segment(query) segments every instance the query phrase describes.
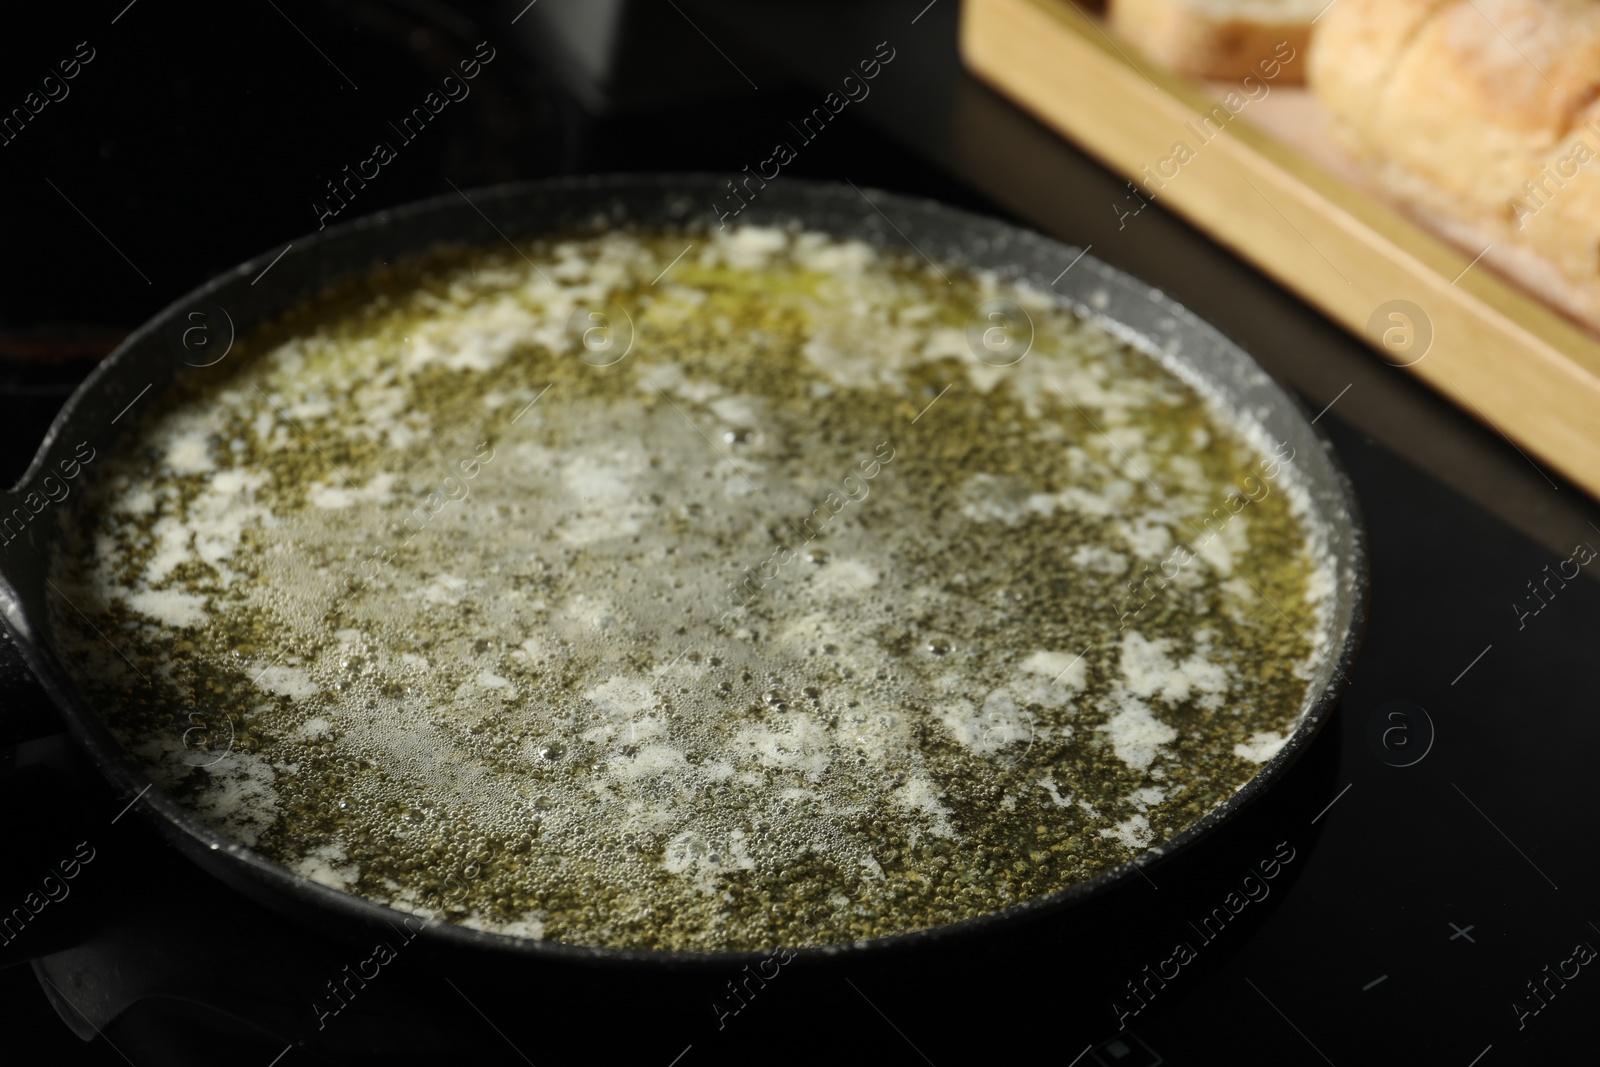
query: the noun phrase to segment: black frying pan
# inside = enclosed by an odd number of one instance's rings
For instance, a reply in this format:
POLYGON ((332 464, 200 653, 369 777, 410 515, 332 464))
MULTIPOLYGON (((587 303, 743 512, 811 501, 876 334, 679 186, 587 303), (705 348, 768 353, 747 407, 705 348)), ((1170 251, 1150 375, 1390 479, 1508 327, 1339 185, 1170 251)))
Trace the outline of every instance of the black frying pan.
MULTIPOLYGON (((568 180, 492 188, 468 195, 452 194, 379 214, 298 239, 280 262, 263 254, 196 290, 135 331, 67 401, 23 479, 4 502, 4 548, 0 552, 0 609, 14 641, 98 771, 196 865, 267 907, 315 926, 348 930, 399 922, 402 914, 311 881, 217 835, 156 788, 85 702, 49 639, 47 566, 64 478, 88 448, 106 454, 169 384, 220 359, 233 330, 241 332, 335 283, 445 244, 490 244, 556 232, 633 224, 715 229, 714 203, 725 203, 724 182, 704 176, 664 176, 568 180)), ((1366 612, 1367 563, 1355 500, 1328 442, 1306 419, 1297 404, 1243 351, 1163 295, 1068 246, 1012 226, 929 202, 788 178, 762 190, 737 221, 762 224, 790 222, 901 252, 909 245, 935 259, 1027 279, 1115 330, 1233 409, 1251 412, 1274 438, 1295 447, 1295 465, 1322 519, 1338 574, 1328 655, 1313 682, 1319 694, 1286 744, 1245 786, 1195 825, 1139 857, 1141 867, 1199 842, 1266 792, 1309 745, 1336 703, 1358 648, 1366 612)), ((733 970, 761 955, 604 949, 522 939, 439 922, 425 926, 422 937, 446 946, 560 966, 581 963, 659 969, 709 964, 733 970)), ((1142 876, 1132 863, 1052 895, 961 923, 859 944, 800 949, 799 957, 818 961, 895 953, 1045 919, 1142 876)), ((94 477, 93 462, 78 477, 94 477)))

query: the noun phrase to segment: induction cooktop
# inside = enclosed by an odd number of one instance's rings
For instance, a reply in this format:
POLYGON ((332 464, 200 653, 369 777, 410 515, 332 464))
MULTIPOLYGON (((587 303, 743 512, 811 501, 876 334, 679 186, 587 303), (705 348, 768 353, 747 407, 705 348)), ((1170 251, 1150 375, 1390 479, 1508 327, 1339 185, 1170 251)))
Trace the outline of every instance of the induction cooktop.
POLYGON ((1600 509, 1489 427, 1459 412, 1160 208, 1119 217, 1122 182, 972 80, 958 65, 954 0, 830 4, 621 6, 608 69, 551 56, 546 45, 565 23, 528 5, 328 3, 192 16, 123 0, 95 10, 52 13, 8 43, 7 104, 86 39, 96 56, 4 149, 8 283, 0 325, 0 467, 14 479, 72 386, 133 326, 215 271, 313 229, 322 186, 461 49, 489 39, 498 50, 476 100, 461 100, 363 190, 362 211, 486 180, 614 170, 691 169, 741 175, 862 56, 894 51, 872 87, 797 151, 787 172, 925 195, 1039 227, 1147 280, 1221 327, 1290 387, 1331 437, 1352 478, 1369 534, 1373 594, 1365 644, 1337 714, 1284 781, 1214 836, 1059 924, 965 947, 950 958, 811 973, 778 959, 733 973, 684 972, 666 994, 605 973, 559 981, 485 960, 437 954, 399 929, 377 946, 337 942, 267 910, 187 864, 141 817, 136 798, 111 794, 65 740, 44 696, 13 661, 0 674, 0 787, 8 829, 0 863, 0 912, 28 911, 0 935, 0 1043, 10 1061, 97 1064, 453 1062, 568 1063, 1000 1062, 1034 1056, 1056 1064, 1559 1064, 1588 1062, 1600 992, 1600 821, 1591 783, 1600 734, 1591 664, 1600 626, 1600 509), (640 60, 640 38, 698 73, 674 84, 669 63, 640 60))

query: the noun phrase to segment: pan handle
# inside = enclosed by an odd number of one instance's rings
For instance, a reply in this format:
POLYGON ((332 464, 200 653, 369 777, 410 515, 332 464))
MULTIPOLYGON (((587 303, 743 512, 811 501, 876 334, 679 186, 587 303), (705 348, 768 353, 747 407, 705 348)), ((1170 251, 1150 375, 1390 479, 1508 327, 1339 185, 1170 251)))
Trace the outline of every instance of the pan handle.
MULTIPOLYGON (((27 529, 39 517, 26 506, 29 494, 19 489, 0 491, 0 620, 4 620, 0 630, 0 747, 61 730, 59 718, 33 673, 20 646, 33 638, 36 622, 24 608, 24 576, 37 561, 37 529, 32 536, 27 529)), ((4 763, 0 761, 0 773, 4 773, 4 763)), ((44 499, 34 492, 35 500, 44 499)))
MULTIPOLYGON (((14 565, 4 548, 0 548, 0 600, 6 620, 0 634, 0 810, 29 813, 6 842, 6 861, 0 864, 0 898, 6 902, 0 925, 0 969, 70 947, 82 939, 83 908, 71 909, 66 922, 57 915, 39 915, 52 892, 59 893, 58 879, 42 884, 39 878, 55 873, 48 866, 54 852, 68 845, 78 819, 75 809, 84 791, 76 787, 86 772, 81 751, 65 731, 59 713, 34 675, 18 645, 18 635, 12 624, 21 608, 8 572, 14 565)), ((0 493, 0 509, 15 502, 15 494, 0 493)))
POLYGON ((0 867, 0 943, 0 969, 50 955, 82 944, 111 914, 111 899, 104 893, 81 894, 59 864, 65 859, 68 872, 77 872, 72 850, 83 840, 92 850, 96 827, 105 818, 99 811, 115 799, 64 722, 60 711, 36 676, 21 646, 43 639, 38 613, 28 611, 26 592, 32 583, 42 583, 43 550, 53 539, 55 517, 31 510, 25 489, 32 477, 17 490, 0 491, 0 697, 0 810, 28 816, 14 822, 0 867), (70 905, 61 903, 70 893, 74 898, 70 905))
POLYGON ((36 676, 24 648, 40 638, 38 613, 28 609, 27 587, 41 579, 42 546, 52 539, 55 516, 45 514, 48 500, 34 488, 40 461, 36 459, 24 481, 13 490, 0 490, 0 734, 0 783, 40 764, 60 764, 59 754, 51 746, 39 747, 40 740, 63 734, 64 726, 57 708, 36 676))
MULTIPOLYGON (((0 664, 7 670, 19 651, 40 639, 39 627, 44 623, 38 612, 48 580, 44 573, 48 546, 55 542, 62 510, 69 498, 81 490, 80 478, 99 455, 99 449, 89 439, 74 443, 60 434, 60 416, 16 488, 0 493, 0 614, 11 641, 0 652, 0 664)), ((0 713, 0 737, 4 737, 4 716, 0 713)))
POLYGON ((58 778, 75 770, 68 755, 76 754, 60 709, 36 673, 44 637, 43 599, 50 587, 45 570, 48 546, 55 541, 58 514, 49 513, 71 494, 60 477, 52 478, 53 458, 60 450, 49 442, 16 489, 0 492, 0 744, 0 783, 34 769, 58 778))
MULTIPOLYGON (((28 529, 38 517, 27 506, 28 493, 18 490, 0 491, 0 618, 3 622, 0 638, 0 746, 40 735, 45 731, 30 728, 38 718, 38 711, 50 708, 49 702, 36 680, 21 646, 34 639, 37 622, 25 608, 26 576, 39 557, 36 529, 31 535, 28 529)), ((44 498, 32 493, 36 501, 44 498)))

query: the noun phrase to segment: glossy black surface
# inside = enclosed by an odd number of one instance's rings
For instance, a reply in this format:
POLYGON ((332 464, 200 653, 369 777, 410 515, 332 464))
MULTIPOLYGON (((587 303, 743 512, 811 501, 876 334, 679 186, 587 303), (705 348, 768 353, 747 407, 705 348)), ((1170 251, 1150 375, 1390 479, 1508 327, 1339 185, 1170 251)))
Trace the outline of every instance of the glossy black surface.
MULTIPOLYGON (((853 105, 795 160, 794 172, 912 191, 1019 218, 1150 281, 1222 327, 1320 411, 1353 478, 1370 534, 1374 592, 1367 644, 1339 713, 1279 788, 1186 862, 1154 872, 1054 936, 998 946, 937 971, 911 963, 836 980, 783 967, 735 1016, 723 982, 684 983, 677 996, 641 1006, 626 988, 573 1000, 466 960, 435 960, 408 948, 326 1026, 351 1052, 399 1034, 427 1061, 430 1045, 496 1063, 629 1059, 649 1063, 872 1061, 941 1064, 1040 1056, 1050 1062, 1551 1064, 1590 1062, 1600 977, 1550 978, 1539 1013, 1524 984, 1561 968, 1580 940, 1600 947, 1593 764, 1600 751, 1591 665, 1600 616, 1592 564, 1532 616, 1528 588, 1586 540, 1600 547, 1595 508, 1572 488, 1551 482, 1501 439, 1378 360, 1250 269, 1155 207, 1117 227, 1122 183, 959 72, 954 55, 954 3, 910 4, 679 4, 759 86, 647 116, 584 123, 575 156, 550 169, 738 169, 768 157, 777 130, 809 110, 855 61, 886 39, 899 51, 865 102, 853 105), (1246 904, 1212 941, 1192 929, 1281 841, 1296 850, 1262 902, 1246 904), (1389 724, 1394 700, 1424 707, 1436 735, 1424 758, 1368 744, 1373 714, 1389 724), (1119 1057, 1110 1042, 1147 965, 1156 972, 1119 1057), (1158 981, 1177 941, 1188 940, 1196 958, 1158 981)), ((371 947, 333 945, 267 920, 262 910, 202 877, 130 816, 111 823, 123 803, 85 783, 64 795, 42 771, 4 785, 10 839, 0 864, 7 908, 83 840, 98 850, 65 900, 50 904, 11 947, 29 955, 91 935, 83 947, 51 956, 43 975, 91 1016, 140 991, 213 999, 224 985, 250 991, 219 1017, 177 999, 147 998, 106 1029, 111 1042, 80 1043, 61 1018, 94 1036, 74 1007, 52 1008, 28 966, 0 973, 0 1047, 23 1063, 268 1063, 284 1049, 241 1015, 315 1027, 312 1000, 371 947)), ((164 221, 232 188, 220 174, 178 188, 148 163, 70 161, 74 174, 166 205, 142 252, 126 236, 148 213, 113 198, 79 205, 167 290, 153 291, 65 204, 44 207, 53 157, 5 154, 6 221, 12 286, 0 309, 7 332, 61 320, 130 326, 214 271, 304 229, 300 188, 326 163, 280 137, 282 178, 254 198, 204 214, 223 249, 198 257, 164 221), (92 272, 93 286, 75 284, 74 263, 92 272)), ((18 469, 54 410, 46 376, 30 361, 4 399, 4 461, 18 469)), ((126 101, 146 101, 146 149, 174 136, 185 114, 150 102, 179 76, 157 34, 118 87, 126 101)), ((209 46, 239 68, 296 63, 309 99, 338 100, 337 75, 285 47, 305 42, 286 29, 282 40, 209 46)), ((65 29, 12 35, 4 90, 20 96, 34 64, 82 38, 65 29)), ((47 735, 51 717, 27 687, 10 684, 2 697, 11 738, 47 735)), ((151 11, 178 43, 217 35, 141 1, 116 26, 151 11)), ((673 44, 687 64, 723 62, 701 36, 673 44)), ((60 118, 91 99, 81 78, 72 98, 40 117, 60 118)), ((295 120, 324 137, 340 131, 300 106, 295 120)), ((314 38, 316 10, 286 8, 314 38)), ((26 755, 34 762, 70 758, 43 745, 26 755)), ((313 1062, 293 1049, 279 1063, 313 1062)))

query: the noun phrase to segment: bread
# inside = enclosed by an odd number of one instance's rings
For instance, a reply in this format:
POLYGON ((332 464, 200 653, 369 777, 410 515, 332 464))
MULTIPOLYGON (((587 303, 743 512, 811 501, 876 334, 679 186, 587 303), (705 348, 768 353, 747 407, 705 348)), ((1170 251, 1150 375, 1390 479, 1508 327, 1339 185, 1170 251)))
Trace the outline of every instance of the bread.
MULTIPOLYGON (((1329 0, 1111 0, 1108 17, 1113 30, 1147 56, 1180 73, 1201 78, 1229 81, 1260 73, 1259 64, 1273 57, 1280 44, 1287 42, 1297 56, 1305 54, 1313 21, 1329 0)), ((1285 64, 1278 79, 1281 83, 1301 84, 1305 79, 1303 63, 1285 64)))
POLYGON ((1600 70, 1600 5, 1590 0, 1338 0, 1320 21, 1308 65, 1312 90, 1333 116, 1339 136, 1388 192, 1474 255, 1488 246, 1485 259, 1593 327, 1600 328, 1600 70))

